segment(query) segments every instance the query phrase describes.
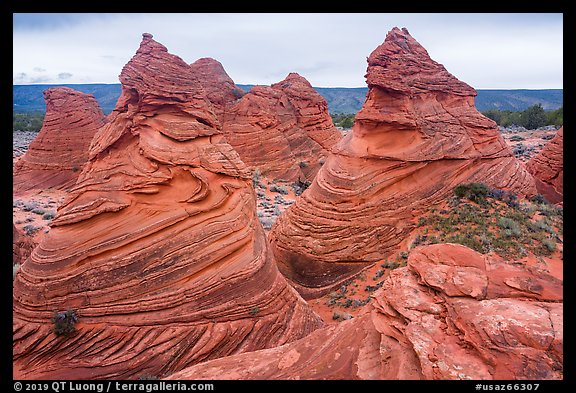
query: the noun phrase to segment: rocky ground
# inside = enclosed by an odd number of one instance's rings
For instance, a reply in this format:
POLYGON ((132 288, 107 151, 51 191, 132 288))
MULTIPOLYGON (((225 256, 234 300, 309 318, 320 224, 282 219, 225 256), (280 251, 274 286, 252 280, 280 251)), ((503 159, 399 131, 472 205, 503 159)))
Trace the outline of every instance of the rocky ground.
POLYGON ((523 162, 526 162, 540 152, 548 141, 553 138, 557 131, 556 127, 552 126, 541 127, 541 128, 534 130, 528 130, 523 127, 499 127, 502 135, 506 142, 511 148, 518 159, 523 162))

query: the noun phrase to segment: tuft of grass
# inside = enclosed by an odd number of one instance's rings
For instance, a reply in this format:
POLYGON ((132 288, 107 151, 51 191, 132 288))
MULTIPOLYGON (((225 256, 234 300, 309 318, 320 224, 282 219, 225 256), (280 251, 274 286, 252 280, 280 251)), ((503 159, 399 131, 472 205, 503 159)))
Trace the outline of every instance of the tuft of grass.
POLYGON ((283 195, 287 195, 289 193, 287 188, 284 186, 279 186, 273 183, 269 186, 269 190, 272 192, 277 192, 283 195))

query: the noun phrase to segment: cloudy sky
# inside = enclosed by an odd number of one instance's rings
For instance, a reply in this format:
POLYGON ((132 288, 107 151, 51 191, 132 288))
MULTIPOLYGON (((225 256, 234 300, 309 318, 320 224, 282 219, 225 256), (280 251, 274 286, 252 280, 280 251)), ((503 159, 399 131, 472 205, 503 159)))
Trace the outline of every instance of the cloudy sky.
POLYGON ((563 87, 563 15, 559 13, 481 14, 401 14, 363 13, 257 14, 237 13, 195 14, 29 14, 13 14, 13 84, 118 83, 119 72, 137 50, 143 32, 149 32, 172 53, 190 63, 202 57, 211 57, 221 62, 232 79, 238 84, 270 84, 282 80, 290 72, 298 72, 317 87, 365 87, 366 58, 384 39, 387 32, 395 26, 407 28, 413 37, 425 47, 432 58, 441 63, 459 79, 478 89, 542 89, 563 87))

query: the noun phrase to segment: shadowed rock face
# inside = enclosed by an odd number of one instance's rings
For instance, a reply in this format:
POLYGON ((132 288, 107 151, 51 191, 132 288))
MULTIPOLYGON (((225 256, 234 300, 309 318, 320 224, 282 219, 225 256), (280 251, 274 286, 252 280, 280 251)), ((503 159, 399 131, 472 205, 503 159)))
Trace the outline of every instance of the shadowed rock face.
POLYGON ((88 151, 91 141, 97 130, 105 124, 105 117, 94 97, 66 87, 53 87, 44 91, 44 96, 46 103, 46 113, 43 125, 35 139, 31 142, 27 151, 16 163, 14 167, 13 185, 15 194, 34 189, 43 189, 54 188, 68 191, 75 183, 82 169, 88 158, 88 151))
POLYGON ((323 324, 319 318, 287 283, 272 261, 265 235, 257 218, 250 173, 231 146, 224 141, 217 118, 200 83, 183 60, 171 54, 148 34, 144 34, 140 47, 121 72, 122 94, 108 124, 99 130, 90 146, 88 162, 54 220, 51 228, 19 272, 13 286, 13 371, 15 379, 133 379, 145 375, 164 376, 199 362, 231 354, 277 346, 303 337, 323 324), (56 336, 52 331, 54 312, 75 311, 78 317, 75 333, 69 337, 56 336))
POLYGON ((527 169, 534 177, 538 193, 542 194, 546 199, 552 203, 563 203, 563 126, 557 132, 554 138, 547 143, 540 153, 531 159, 526 165, 527 169))
POLYGON ((246 164, 253 169, 258 168, 264 175, 272 178, 293 181, 299 179, 303 181, 313 179, 331 149, 341 138, 341 134, 334 126, 328 112, 327 104, 323 97, 315 91, 306 79, 295 73, 290 73, 284 80, 270 86, 256 86, 231 108, 225 117, 223 129, 227 140, 235 149, 246 164))
POLYGON ((430 59, 426 50, 403 29, 394 28, 368 58, 367 80, 369 91, 362 110, 358 113, 352 131, 335 146, 309 188, 277 221, 270 234, 270 239, 279 268, 305 298, 318 297, 367 266, 385 257, 414 227, 417 215, 450 194, 456 185, 466 182, 483 182, 491 186, 512 191, 522 195, 533 195, 536 191, 532 177, 513 156, 492 120, 483 116, 474 107, 475 90, 453 76, 440 64, 430 59))
POLYGON ((510 263, 495 255, 483 255, 463 246, 454 244, 439 244, 412 249, 407 267, 394 270, 379 290, 374 293, 369 312, 359 317, 317 330, 305 338, 280 347, 222 358, 191 367, 173 375, 168 379, 423 379, 432 380, 455 379, 563 379, 563 286, 561 278, 552 276, 546 271, 510 263))

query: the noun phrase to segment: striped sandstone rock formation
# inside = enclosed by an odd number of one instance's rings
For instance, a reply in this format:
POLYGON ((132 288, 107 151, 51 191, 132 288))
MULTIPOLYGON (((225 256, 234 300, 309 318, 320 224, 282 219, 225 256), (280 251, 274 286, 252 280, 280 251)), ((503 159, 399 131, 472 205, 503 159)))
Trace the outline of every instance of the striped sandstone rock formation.
POLYGON ((505 261, 496 255, 483 255, 459 244, 440 244, 416 248, 410 254, 407 267, 394 270, 372 297, 368 312, 358 317, 319 329, 304 338, 280 347, 225 357, 193 366, 173 375, 168 379, 345 379, 350 380, 361 379, 492 380, 563 379, 563 278, 553 276, 545 271, 505 261))
POLYGON ((364 268, 388 256, 389 250, 399 244, 414 227, 420 213, 448 195, 456 185, 466 182, 483 182, 491 186, 516 192, 521 195, 531 195, 536 193, 533 178, 515 158, 498 131, 495 123, 478 112, 474 106, 475 90, 452 75, 440 64, 431 59, 425 49, 404 29, 393 28, 388 34, 383 44, 374 50, 368 59, 367 80, 369 91, 362 110, 357 114, 352 131, 334 147, 309 188, 277 221, 269 236, 279 268, 305 298, 318 297, 364 268))
POLYGON ((331 149, 341 138, 341 134, 334 126, 330 117, 325 99, 315 91, 307 80, 296 73, 290 73, 284 80, 270 86, 255 86, 234 105, 226 115, 223 128, 227 140, 238 153, 243 161, 252 169, 258 168, 263 175, 274 179, 311 181, 319 170, 331 149))
POLYGON ((88 158, 88 150, 93 137, 98 129, 105 124, 106 119, 95 98, 91 95, 79 92, 67 87, 53 87, 44 91, 44 96, 46 103, 46 113, 43 125, 35 139, 31 142, 27 151, 15 164, 13 172, 13 183, 14 193, 18 194, 33 189, 45 189, 52 188, 64 190, 68 190, 72 188, 88 158))
POLYGON ((550 203, 563 203, 563 126, 557 132, 553 139, 547 143, 540 153, 527 162, 526 167, 528 171, 532 174, 535 180, 538 193, 542 194, 550 203))
POLYGON ((165 376, 200 362, 228 355, 278 346, 303 337, 322 325, 322 321, 287 283, 273 262, 265 235, 256 215, 256 204, 249 171, 231 146, 225 142, 215 114, 198 79, 183 60, 171 54, 149 34, 144 34, 139 49, 121 72, 122 93, 108 124, 98 131, 89 149, 89 160, 53 222, 51 230, 41 241, 16 277, 13 288, 13 374, 15 379, 134 379, 145 375, 165 376), (55 335, 52 317, 69 309, 78 316, 75 332, 68 337, 55 335))

